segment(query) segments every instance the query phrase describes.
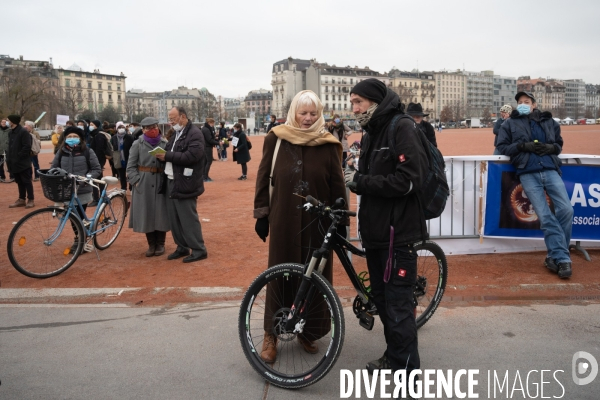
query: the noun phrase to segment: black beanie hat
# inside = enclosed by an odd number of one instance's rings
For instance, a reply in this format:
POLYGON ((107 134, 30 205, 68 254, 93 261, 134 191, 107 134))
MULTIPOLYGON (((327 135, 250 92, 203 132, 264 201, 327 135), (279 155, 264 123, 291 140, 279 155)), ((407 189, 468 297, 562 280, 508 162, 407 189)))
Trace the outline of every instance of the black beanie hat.
POLYGON ((84 138, 84 132, 80 128, 69 126, 63 132, 64 137, 68 136, 70 134, 74 133, 79 135, 83 142, 84 138))
POLYGON ((92 120, 91 123, 95 125, 97 129, 102 129, 102 123, 98 120, 92 120))
POLYGON ((21 119, 21 117, 19 115, 13 114, 7 117, 9 121, 13 123, 14 124, 18 125, 20 123, 21 119))
POLYGON ((383 100, 387 94, 387 88, 385 84, 379 80, 374 78, 369 78, 358 83, 354 86, 350 92, 370 100, 378 104, 380 104, 383 100))

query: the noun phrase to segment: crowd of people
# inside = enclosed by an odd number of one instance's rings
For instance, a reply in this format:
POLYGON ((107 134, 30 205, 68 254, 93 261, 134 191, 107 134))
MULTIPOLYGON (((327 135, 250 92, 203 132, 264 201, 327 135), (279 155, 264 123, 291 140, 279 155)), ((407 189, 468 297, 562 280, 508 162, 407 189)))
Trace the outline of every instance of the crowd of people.
MULTIPOLYGON (((420 104, 411 103, 405 109, 398 96, 377 79, 365 79, 350 91, 350 102, 358 124, 364 132, 360 145, 347 145, 351 130, 337 114, 326 123, 320 98, 310 90, 301 91, 292 100, 285 123, 279 124, 274 114, 268 127, 256 178, 254 205, 255 232, 263 242, 270 236, 267 267, 286 262, 304 263, 310 253, 323 239, 323 234, 307 214, 298 211, 303 196, 310 195, 332 205, 339 197, 347 200, 347 190, 361 196, 359 232, 366 255, 373 298, 384 326, 386 349, 381 357, 366 364, 369 370, 388 368, 410 372, 420 366, 412 290, 417 278, 417 254, 412 245, 428 237, 424 216, 417 193, 429 169, 427 153, 420 140, 419 130, 437 147, 435 132, 420 104), (391 128, 390 123, 395 116, 406 113, 413 118, 402 118, 391 128), (360 146, 358 163, 348 153, 360 146), (384 272, 391 265, 391 278, 384 272)), ((193 262, 208 258, 197 210, 197 199, 205 190, 204 184, 214 180, 209 176, 215 147, 218 160, 227 162, 229 150, 241 168, 240 180, 247 180, 251 143, 249 133, 239 123, 228 129, 222 121, 216 130, 214 120, 209 117, 201 128, 193 124, 182 107, 173 107, 168 114, 170 129, 162 133, 157 118, 147 117, 138 124, 104 124, 97 120, 68 122, 66 127, 57 126, 52 137, 55 155, 51 165, 75 174, 101 177, 107 163, 113 176, 118 176, 123 190, 130 189, 132 196, 129 226, 134 232, 145 233, 148 244, 147 257, 164 255, 166 235, 169 230, 177 247, 166 259, 193 262)), ((516 95, 517 109, 505 105, 494 129, 496 153, 509 156, 540 220, 548 251, 544 265, 563 279, 571 276, 569 246, 573 211, 560 176, 560 154, 563 143, 559 126, 549 114, 537 110, 534 96, 527 91, 516 95), (553 200, 555 213, 548 206, 545 192, 553 200)), ((32 166, 32 124, 20 125, 20 117, 12 115, 2 121, 3 134, 8 132, 8 140, 0 135, 0 146, 6 146, 10 176, 19 186, 19 199, 9 207, 33 207, 32 166)), ((309 354, 318 351, 316 341, 331 328, 329 323, 311 323, 298 338, 299 345, 309 354)), ((260 356, 267 363, 277 359, 278 337, 270 330, 272 314, 266 311, 264 339, 260 356)), ((78 187, 79 199, 92 208, 99 196, 86 184, 78 187)), ((267 307, 273 299, 285 295, 285 284, 267 290, 267 307)), ((323 276, 331 282, 333 277, 331 257, 323 271, 323 276)))

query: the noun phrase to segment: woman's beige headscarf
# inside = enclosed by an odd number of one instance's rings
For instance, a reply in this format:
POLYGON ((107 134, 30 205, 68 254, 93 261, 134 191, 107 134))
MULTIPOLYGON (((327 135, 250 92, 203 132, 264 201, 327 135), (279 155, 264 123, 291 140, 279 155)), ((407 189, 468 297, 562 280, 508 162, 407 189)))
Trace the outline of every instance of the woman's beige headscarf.
POLYGON ((285 124, 274 127, 272 131, 277 137, 296 145, 305 146, 317 146, 329 143, 333 143, 339 145, 340 160, 341 160, 343 149, 341 142, 325 129, 325 120, 323 116, 323 106, 320 100, 316 94, 309 90, 303 90, 294 97, 287 115, 287 120, 285 124), (300 105, 300 100, 302 97, 302 103, 306 103, 307 97, 316 105, 318 118, 316 122, 308 129, 302 129, 296 120, 296 113, 300 105))

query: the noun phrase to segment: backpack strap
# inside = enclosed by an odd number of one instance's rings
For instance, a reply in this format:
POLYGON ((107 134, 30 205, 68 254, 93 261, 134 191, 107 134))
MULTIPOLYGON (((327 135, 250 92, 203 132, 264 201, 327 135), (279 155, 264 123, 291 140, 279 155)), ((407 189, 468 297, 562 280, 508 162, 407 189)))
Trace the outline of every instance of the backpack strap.
POLYGON ((270 174, 269 181, 269 203, 271 203, 272 194, 273 190, 273 183, 272 185, 273 173, 275 164, 279 150, 281 142, 281 138, 278 138, 276 144, 273 156, 270 174))

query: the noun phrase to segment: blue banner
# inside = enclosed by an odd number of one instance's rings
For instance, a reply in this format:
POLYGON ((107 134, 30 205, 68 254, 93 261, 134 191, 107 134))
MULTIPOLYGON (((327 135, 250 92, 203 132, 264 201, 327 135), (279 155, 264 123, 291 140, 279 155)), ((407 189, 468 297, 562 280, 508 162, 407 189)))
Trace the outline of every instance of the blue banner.
MULTIPOLYGON (((488 162, 488 174, 484 236, 504 237, 543 238, 538 218, 532 211, 532 206, 524 193, 514 168, 510 163, 488 162)), ((574 211, 572 234, 572 240, 600 241, 600 166, 580 165, 565 165, 561 168, 563 180, 574 211)), ((548 198, 552 211, 554 206, 548 198)))

